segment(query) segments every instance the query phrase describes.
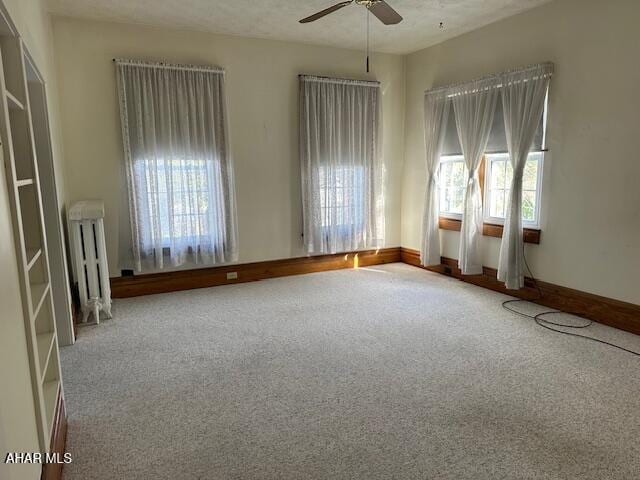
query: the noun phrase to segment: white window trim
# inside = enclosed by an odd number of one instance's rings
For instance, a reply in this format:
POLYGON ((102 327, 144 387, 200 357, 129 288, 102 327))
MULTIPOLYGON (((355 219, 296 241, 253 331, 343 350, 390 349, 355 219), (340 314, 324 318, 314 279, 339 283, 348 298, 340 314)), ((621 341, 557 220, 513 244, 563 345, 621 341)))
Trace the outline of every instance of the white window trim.
MULTIPOLYGON (((491 173, 491 162, 488 157, 492 155, 503 155, 508 158, 509 153, 493 153, 489 154, 485 154, 485 182, 483 198, 484 223, 500 225, 504 225, 504 218, 490 216, 490 207, 491 173)), ((529 153, 541 153, 537 171, 536 210, 535 221, 522 220, 523 227, 531 229, 540 229, 541 202, 543 181, 543 177, 545 150, 538 152, 533 151, 529 153)))
MULTIPOLYGON (((442 164, 448 162, 456 162, 461 161, 465 166, 465 174, 466 172, 466 166, 463 155, 459 154, 455 154, 451 155, 444 155, 440 157, 440 162, 437 169, 439 169, 442 164)), ((439 216, 444 218, 458 220, 462 220, 462 214, 455 213, 451 212, 444 212, 439 208, 439 216)), ((440 197, 440 181, 439 170, 438 173, 438 201, 440 197)))

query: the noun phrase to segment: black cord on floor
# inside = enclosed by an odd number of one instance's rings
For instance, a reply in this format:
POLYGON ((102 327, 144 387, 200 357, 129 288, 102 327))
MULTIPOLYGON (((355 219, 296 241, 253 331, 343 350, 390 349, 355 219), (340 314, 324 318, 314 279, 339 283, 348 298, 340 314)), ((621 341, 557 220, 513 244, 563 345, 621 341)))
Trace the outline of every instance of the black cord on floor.
MULTIPOLYGON (((633 351, 612 343, 590 336, 557 329, 554 327, 562 327, 576 329, 584 329, 589 327, 594 323, 590 320, 586 320, 586 324, 578 325, 558 323, 542 318, 544 316, 554 314, 567 314, 576 316, 580 316, 570 312, 565 312, 561 310, 550 310, 541 312, 535 315, 530 315, 508 307, 512 304, 524 302, 529 302, 529 300, 517 299, 502 301, 502 307, 511 312, 527 318, 533 319, 537 325, 554 332, 581 338, 609 346, 640 357, 640 353, 633 351)), ((532 301, 543 299, 543 292, 534 276, 528 264, 524 251, 524 244, 523 247, 523 257, 526 267, 538 293, 538 297, 532 301)))

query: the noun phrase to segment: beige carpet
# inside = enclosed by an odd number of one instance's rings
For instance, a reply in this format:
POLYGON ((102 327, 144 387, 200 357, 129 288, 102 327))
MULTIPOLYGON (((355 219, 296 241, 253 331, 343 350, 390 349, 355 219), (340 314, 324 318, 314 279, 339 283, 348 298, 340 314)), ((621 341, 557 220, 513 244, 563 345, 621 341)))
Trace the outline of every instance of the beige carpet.
MULTIPOLYGON (((64 384, 69 416, 68 447, 74 463, 64 467, 65 480, 124 479, 640 479, 640 359, 611 348, 544 330, 529 320, 504 311, 499 304, 506 296, 402 264, 394 264, 366 269, 338 271, 116 301, 113 320, 81 329, 77 345, 62 349, 64 384)), ((640 351, 640 337, 595 324, 588 333, 640 351)))

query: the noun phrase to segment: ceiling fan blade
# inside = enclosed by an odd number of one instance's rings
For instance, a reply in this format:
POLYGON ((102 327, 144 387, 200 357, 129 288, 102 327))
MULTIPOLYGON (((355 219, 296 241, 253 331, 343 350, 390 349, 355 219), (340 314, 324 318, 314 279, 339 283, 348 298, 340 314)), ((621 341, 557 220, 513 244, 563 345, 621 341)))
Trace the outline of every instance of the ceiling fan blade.
POLYGON ((404 19, 398 13, 383 0, 372 4, 368 7, 370 12, 377 17, 380 21, 386 25, 396 24, 402 21, 404 19))
POLYGON ((318 12, 299 21, 301 23, 307 23, 312 22, 321 18, 342 8, 352 3, 354 0, 347 0, 349 1, 344 1, 318 12))

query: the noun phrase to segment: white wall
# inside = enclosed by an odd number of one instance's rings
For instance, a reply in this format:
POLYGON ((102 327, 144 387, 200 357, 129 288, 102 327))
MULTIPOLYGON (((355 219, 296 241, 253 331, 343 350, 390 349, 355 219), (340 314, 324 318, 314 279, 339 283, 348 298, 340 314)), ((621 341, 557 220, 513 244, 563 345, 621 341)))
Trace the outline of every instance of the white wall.
MULTIPOLYGON (((39 451, 39 446, 23 317, 16 257, 12 231, 12 225, 5 171, 3 167, 0 172, 0 362, 0 453, 3 457, 0 463, 0 478, 9 480, 36 479, 40 478, 41 467, 37 465, 4 465, 4 456, 7 451, 39 451)), ((44 1, 2 0, 23 38, 25 43, 49 85, 54 84, 52 50, 52 41, 50 19, 44 9, 44 1)), ((54 135, 54 148, 57 152, 56 161, 60 162, 61 146, 54 135)), ((52 129, 57 132, 57 123, 52 121, 52 129)), ((62 188, 62 178, 58 183, 62 188)))
MULTIPOLYGON (((425 182, 423 126, 423 90, 543 61, 554 61, 557 71, 551 82, 547 137, 550 151, 546 156, 542 196, 542 233, 540 245, 527 245, 527 253, 534 275, 545 281, 634 303, 640 305, 640 289, 637 276, 640 269, 640 156, 638 152, 640 95, 640 63, 638 59, 640 4, 638 0, 559 0, 410 55, 406 59, 406 136, 402 207, 402 246, 418 249, 420 244, 425 182)), ((484 266, 497 267, 500 239, 484 237, 484 266)), ((458 232, 441 231, 444 256, 458 258, 458 232)))
MULTIPOLYGON (((54 17, 55 45, 60 89, 65 150, 65 171, 68 203, 87 198, 101 198, 105 200, 107 246, 111 277, 120 275, 119 258, 124 252, 118 249, 119 237, 128 240, 126 209, 121 204, 124 183, 122 146, 113 57, 163 60, 179 63, 212 64, 226 68, 227 95, 233 156, 235 165, 239 239, 239 262, 246 262, 303 256, 298 139, 297 74, 304 73, 365 78, 363 52, 282 42, 54 17)), ((386 246, 400 246, 400 194, 403 156, 404 86, 403 57, 391 55, 374 55, 372 77, 381 80, 383 90, 384 151, 387 177, 386 246)))

